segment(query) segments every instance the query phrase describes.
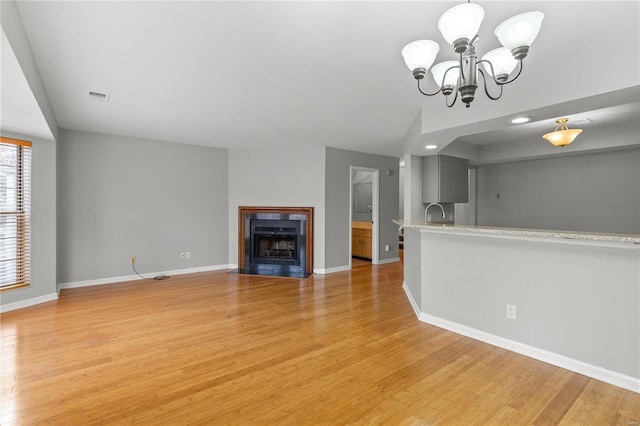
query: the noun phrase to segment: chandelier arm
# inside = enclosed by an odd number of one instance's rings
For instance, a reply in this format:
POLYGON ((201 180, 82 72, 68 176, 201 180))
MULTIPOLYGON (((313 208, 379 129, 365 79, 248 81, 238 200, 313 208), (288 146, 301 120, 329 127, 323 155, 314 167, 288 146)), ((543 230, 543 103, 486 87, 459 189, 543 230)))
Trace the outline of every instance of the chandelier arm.
POLYGON ((481 68, 478 68, 478 70, 482 76, 483 77, 484 89, 486 95, 492 100, 496 100, 500 99, 503 93, 503 85, 499 85, 500 89, 500 94, 496 97, 493 96, 489 93, 487 85, 487 80, 486 76, 484 72, 481 68))
POLYGON ((441 92, 442 88, 441 88, 437 91, 433 93, 427 93, 422 90, 420 86, 420 79, 417 80, 418 84, 418 88, 419 92, 426 96, 432 96, 436 95, 441 92))
MULTIPOLYGON (((457 68, 461 68, 461 66, 460 65, 456 65, 447 69, 443 75, 442 81, 440 85, 442 91, 442 87, 444 87, 444 82, 445 84, 446 77, 449 72, 450 71, 457 68)), ((458 80, 458 87, 460 84, 460 77, 458 80)))
POLYGON ((501 86, 511 83, 519 77, 523 69, 523 61, 519 59, 519 69, 517 74, 511 79, 507 81, 502 82, 496 79, 495 75, 496 75, 493 65, 490 61, 483 59, 479 61, 478 60, 477 64, 482 64, 480 63, 488 64, 489 68, 492 69, 490 73, 495 84, 501 86))
MULTIPOLYGON (((490 61, 483 59, 481 59, 481 60, 477 62, 477 65, 483 64, 488 64, 488 65, 490 69, 490 73, 495 84, 500 85, 500 83, 495 77, 495 71, 493 67, 493 65, 490 61)), ((482 69, 478 67, 478 71, 482 72, 482 69)), ((482 75, 486 78, 485 74, 482 75)))
POLYGON ((445 102, 447 107, 450 108, 455 104, 458 96, 458 92, 459 92, 458 88, 456 86, 455 93, 453 100, 451 104, 448 103, 447 100, 450 97, 446 97, 445 102))
POLYGON ((517 62, 519 62, 519 69, 517 74, 511 79, 505 82, 501 83, 498 83, 502 86, 510 83, 517 79, 520 75, 523 69, 523 59, 521 59, 517 62))

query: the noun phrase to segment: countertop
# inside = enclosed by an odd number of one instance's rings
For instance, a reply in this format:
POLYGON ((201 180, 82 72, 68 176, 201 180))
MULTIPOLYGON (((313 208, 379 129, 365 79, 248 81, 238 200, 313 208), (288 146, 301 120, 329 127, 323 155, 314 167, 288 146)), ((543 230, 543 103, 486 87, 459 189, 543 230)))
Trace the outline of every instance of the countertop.
POLYGON ((546 230, 519 228, 495 227, 464 225, 425 223, 424 221, 416 220, 408 221, 400 219, 394 219, 393 222, 404 228, 412 228, 429 231, 459 233, 505 235, 524 237, 557 238, 569 240, 578 240, 608 242, 619 243, 630 243, 640 245, 640 234, 613 234, 594 232, 566 231, 558 230, 546 230))

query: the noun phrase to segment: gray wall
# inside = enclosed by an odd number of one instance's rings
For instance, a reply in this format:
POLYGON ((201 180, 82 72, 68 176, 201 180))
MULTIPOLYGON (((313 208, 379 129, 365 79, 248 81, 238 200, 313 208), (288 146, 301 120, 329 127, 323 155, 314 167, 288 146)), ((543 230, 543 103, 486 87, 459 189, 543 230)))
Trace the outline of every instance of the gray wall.
POLYGON ((1 304, 4 305, 23 301, 46 295, 55 295, 56 291, 56 142, 39 139, 24 135, 3 133, 3 136, 32 141, 32 191, 31 260, 31 283, 29 287, 3 292, 1 296, 1 304))
POLYGON ((137 272, 158 272, 228 264, 227 248, 228 150, 150 140, 61 129, 58 153, 58 284, 131 275, 130 256, 137 256, 137 272), (183 251, 190 251, 192 259, 180 260, 179 253, 183 251))
POLYGON ((229 237, 228 246, 230 263, 237 264, 238 230, 238 206, 269 206, 314 207, 314 269, 323 269, 325 264, 324 255, 324 210, 325 206, 324 195, 325 148, 316 146, 299 146, 283 148, 272 147, 266 148, 229 150, 229 206, 228 221, 229 237))
MULTIPOLYGON (((422 232, 422 265, 412 265, 421 270, 421 311, 426 314, 577 360, 636 378, 640 378, 640 326, 638 249, 631 244, 610 244, 595 242, 576 242, 559 239, 543 239, 450 234, 431 232, 422 232), (517 305, 517 320, 506 318, 506 304, 517 305)), ((407 254, 414 247, 415 241, 411 236, 407 241, 407 254)), ((407 283, 409 290, 416 285, 407 283)))
POLYGON ((411 155, 404 155, 405 162, 404 171, 403 179, 404 177, 404 193, 403 200, 404 204, 403 211, 405 220, 424 220, 424 214, 425 206, 422 202, 422 157, 411 155))
POLYGON ((477 173, 478 197, 478 225, 619 233, 640 233, 640 149, 608 152, 480 166, 477 173))
POLYGON ((398 226, 391 221, 398 216, 399 188, 399 162, 398 158, 367 154, 327 147, 326 152, 325 194, 326 218, 325 253, 325 268, 330 269, 349 265, 349 255, 351 243, 349 239, 350 217, 350 166, 357 166, 380 170, 379 177, 379 260, 398 258, 398 226), (390 244, 390 251, 386 252, 384 248, 386 244, 390 244), (389 176, 384 172, 388 169, 393 173, 389 176))
POLYGON ((423 276, 422 266, 425 262, 422 261, 421 239, 422 237, 420 231, 414 228, 404 228, 404 256, 404 278, 403 283, 406 287, 415 304, 414 309, 420 310, 422 297, 422 274, 423 276), (409 250, 405 249, 409 246, 409 250))

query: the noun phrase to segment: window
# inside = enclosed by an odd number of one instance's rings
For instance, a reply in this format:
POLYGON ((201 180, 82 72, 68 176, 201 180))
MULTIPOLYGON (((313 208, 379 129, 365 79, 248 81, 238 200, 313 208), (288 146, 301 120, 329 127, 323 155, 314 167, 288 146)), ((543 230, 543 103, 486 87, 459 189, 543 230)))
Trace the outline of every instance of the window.
POLYGON ((30 275, 30 178, 31 162, 31 142, 0 137, 0 291, 29 285, 30 275))

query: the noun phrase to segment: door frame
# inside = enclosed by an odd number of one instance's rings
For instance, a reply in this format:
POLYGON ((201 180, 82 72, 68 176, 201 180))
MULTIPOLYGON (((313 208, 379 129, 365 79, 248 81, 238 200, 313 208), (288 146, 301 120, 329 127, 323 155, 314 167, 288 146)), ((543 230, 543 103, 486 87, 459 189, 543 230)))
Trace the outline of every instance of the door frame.
POLYGON ((353 187, 353 177, 355 171, 362 171, 372 173, 372 257, 371 261, 373 265, 379 264, 379 184, 379 169, 356 166, 350 166, 349 207, 349 218, 348 246, 349 260, 349 268, 352 268, 352 228, 351 224, 353 219, 353 204, 354 200, 353 187))

